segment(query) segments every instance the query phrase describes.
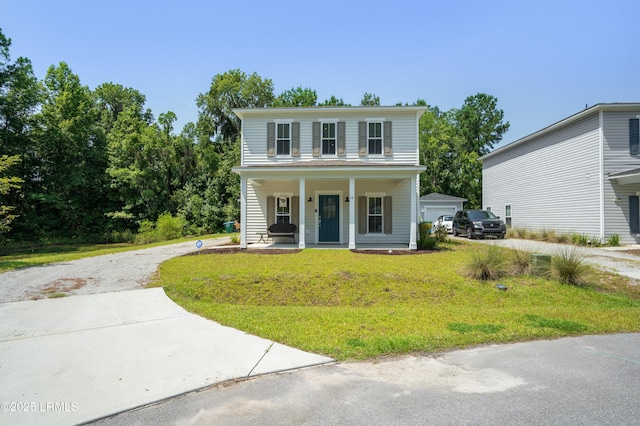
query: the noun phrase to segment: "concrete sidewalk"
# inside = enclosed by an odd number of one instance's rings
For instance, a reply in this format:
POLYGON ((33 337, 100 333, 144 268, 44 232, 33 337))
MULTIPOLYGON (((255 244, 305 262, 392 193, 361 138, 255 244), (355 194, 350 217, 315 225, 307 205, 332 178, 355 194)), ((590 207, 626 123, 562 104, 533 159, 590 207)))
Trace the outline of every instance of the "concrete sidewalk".
POLYGON ((0 304, 0 378, 1 424, 76 424, 120 412, 224 381, 332 362, 332 359, 291 348, 224 326, 189 313, 171 301, 161 288, 156 288, 53 299, 0 304))

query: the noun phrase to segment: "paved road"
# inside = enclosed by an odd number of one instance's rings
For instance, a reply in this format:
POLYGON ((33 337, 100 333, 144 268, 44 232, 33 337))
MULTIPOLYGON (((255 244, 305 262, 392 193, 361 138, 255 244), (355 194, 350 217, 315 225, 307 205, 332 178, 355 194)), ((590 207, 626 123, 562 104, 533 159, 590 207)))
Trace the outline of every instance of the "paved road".
POLYGON ((348 425, 388 424, 392 425, 423 424, 446 425, 627 425, 638 424, 640 417, 640 333, 601 336, 588 336, 555 340, 491 346, 452 352, 436 356, 410 356, 372 362, 338 364, 311 368, 252 379, 229 386, 221 386, 198 392, 99 421, 99 425, 141 425, 164 424, 187 425, 246 425, 269 424, 348 425))

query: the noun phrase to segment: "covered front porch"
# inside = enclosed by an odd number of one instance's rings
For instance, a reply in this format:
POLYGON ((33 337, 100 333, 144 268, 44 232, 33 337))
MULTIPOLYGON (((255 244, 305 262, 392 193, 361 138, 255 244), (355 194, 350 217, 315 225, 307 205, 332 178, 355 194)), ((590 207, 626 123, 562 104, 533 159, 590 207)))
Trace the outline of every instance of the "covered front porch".
POLYGON ((418 166, 398 166, 366 165, 343 167, 330 167, 324 165, 313 167, 239 167, 234 169, 241 177, 241 248, 258 247, 271 244, 288 248, 294 247, 303 249, 309 247, 354 249, 369 248, 375 250, 417 250, 418 192, 418 174, 425 168, 418 166), (288 223, 296 225, 295 238, 271 237, 268 231, 270 225, 288 223))

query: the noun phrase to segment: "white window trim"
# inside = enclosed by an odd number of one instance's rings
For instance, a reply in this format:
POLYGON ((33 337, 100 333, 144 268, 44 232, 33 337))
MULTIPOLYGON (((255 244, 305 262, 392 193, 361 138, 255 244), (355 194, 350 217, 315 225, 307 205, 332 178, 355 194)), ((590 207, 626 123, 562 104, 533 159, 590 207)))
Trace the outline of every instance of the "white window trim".
POLYGON ((367 143, 367 156, 374 158, 384 158, 384 125, 385 119, 369 119, 366 121, 367 125, 366 129, 367 131, 366 139, 367 143), (379 123, 381 128, 380 137, 380 154, 374 154, 370 153, 370 140, 371 138, 369 134, 369 125, 373 123, 374 124, 379 123))
MULTIPOLYGON (((338 129, 337 122, 340 120, 335 119, 335 121, 331 120, 322 120, 320 123, 320 152, 322 157, 332 158, 333 157, 337 157, 338 143, 338 129), (335 129, 334 144, 334 154, 324 154, 324 147, 323 126, 325 124, 332 124, 335 126, 334 131, 335 129)), ((326 138, 329 139, 331 138, 326 138)))
MULTIPOLYGON (((289 120, 274 120, 276 125, 275 134, 275 156, 281 158, 292 158, 292 124, 293 122, 289 120), (278 126, 286 123, 289 127, 289 139, 288 137, 289 145, 289 154, 278 154, 278 140, 279 142, 278 133, 278 126)), ((284 140, 286 139, 281 139, 284 140)))
POLYGON ((278 223, 278 217, 286 217, 290 218, 288 223, 291 223, 291 217, 292 201, 293 193, 274 193, 274 200, 275 204, 274 208, 275 216, 275 223, 278 223), (279 214, 278 209, 278 203, 281 198, 286 198, 288 204, 289 210, 288 214, 279 214))

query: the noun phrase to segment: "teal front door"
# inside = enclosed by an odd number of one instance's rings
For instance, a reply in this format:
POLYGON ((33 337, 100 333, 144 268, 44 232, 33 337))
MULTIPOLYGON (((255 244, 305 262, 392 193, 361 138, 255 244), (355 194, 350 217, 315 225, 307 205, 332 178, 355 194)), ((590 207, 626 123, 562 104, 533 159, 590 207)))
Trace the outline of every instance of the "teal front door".
POLYGON ((339 242, 339 195, 319 195, 318 231, 319 242, 339 242))

